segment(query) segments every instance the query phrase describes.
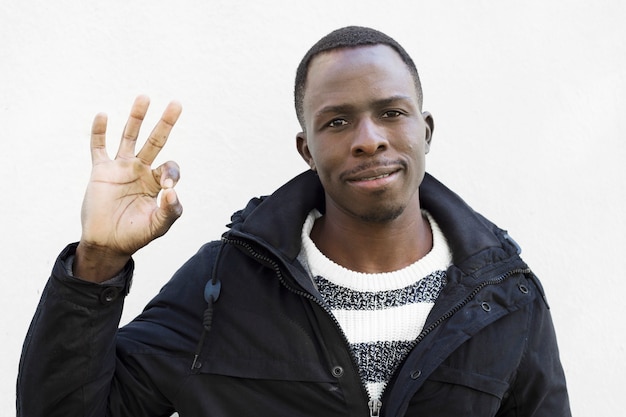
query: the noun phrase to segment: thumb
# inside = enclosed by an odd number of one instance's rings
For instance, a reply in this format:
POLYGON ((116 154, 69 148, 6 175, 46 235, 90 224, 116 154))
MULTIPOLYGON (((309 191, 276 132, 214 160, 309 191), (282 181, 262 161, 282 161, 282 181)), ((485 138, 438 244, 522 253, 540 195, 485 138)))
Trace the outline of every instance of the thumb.
POLYGON ((177 194, 173 188, 164 188, 161 194, 160 203, 155 212, 155 231, 158 236, 161 236, 167 232, 172 225, 182 214, 183 208, 179 201, 177 194))

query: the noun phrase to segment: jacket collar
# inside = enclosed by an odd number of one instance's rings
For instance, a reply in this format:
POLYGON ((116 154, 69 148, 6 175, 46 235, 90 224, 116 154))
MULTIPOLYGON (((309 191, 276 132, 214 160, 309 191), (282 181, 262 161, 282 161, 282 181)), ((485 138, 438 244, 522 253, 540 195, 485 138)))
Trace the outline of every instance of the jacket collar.
MULTIPOLYGON (((277 190, 270 196, 252 199, 244 209, 234 214, 230 225, 232 233, 246 237, 271 248, 291 263, 297 257, 301 245, 300 238, 302 226, 309 212, 314 208, 324 211, 324 190, 316 174, 309 170, 297 176, 277 190)), ((498 228, 468 206, 461 198, 427 173, 420 187, 420 201, 423 208, 431 213, 447 239, 453 255, 453 263, 467 273, 471 273, 488 263, 510 256, 515 252, 513 245, 503 245, 507 233, 498 228)))
POLYGON ((312 209, 317 208, 323 212, 325 199, 323 188, 317 176, 313 171, 309 170, 297 176, 275 191, 272 195, 259 198, 252 199, 244 209, 235 213, 232 217, 231 230, 236 234, 242 233, 247 237, 256 240, 273 248, 290 261, 294 260, 300 251, 301 241, 301 230, 307 216, 312 209))

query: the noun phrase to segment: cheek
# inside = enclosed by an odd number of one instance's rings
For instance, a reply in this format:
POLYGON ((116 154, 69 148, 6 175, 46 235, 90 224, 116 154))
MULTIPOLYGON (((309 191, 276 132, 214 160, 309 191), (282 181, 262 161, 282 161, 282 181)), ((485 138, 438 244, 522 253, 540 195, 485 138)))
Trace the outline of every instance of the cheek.
POLYGON ((340 150, 337 144, 327 143, 321 143, 314 147, 310 148, 312 163, 315 165, 317 173, 333 171, 337 169, 346 161, 346 154, 340 150))
POLYGON ((406 142, 407 152, 413 153, 415 155, 422 156, 427 153, 429 149, 426 141, 424 135, 420 134, 416 136, 413 132, 413 138, 415 139, 406 142))

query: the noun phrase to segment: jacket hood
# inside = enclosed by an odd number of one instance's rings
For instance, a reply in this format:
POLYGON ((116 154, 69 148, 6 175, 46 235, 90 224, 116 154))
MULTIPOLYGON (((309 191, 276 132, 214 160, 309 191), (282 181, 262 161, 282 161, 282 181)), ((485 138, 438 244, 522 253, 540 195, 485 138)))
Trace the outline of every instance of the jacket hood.
MULTIPOLYGON (((315 208, 324 213, 325 193, 318 176, 312 171, 308 170, 297 176, 270 195, 250 200, 245 208, 233 214, 229 226, 231 230, 225 235, 244 237, 276 249, 279 255, 291 263, 299 255, 301 244, 301 228, 309 212, 315 208)), ((469 207, 461 198, 429 174, 426 173, 419 190, 421 207, 431 214, 448 240, 453 256, 453 263, 469 274, 487 264, 492 263, 519 253, 519 247, 509 238, 507 233, 499 228, 469 207)))
POLYGON ((232 234, 249 238, 277 249, 283 257, 291 261, 295 259, 300 251, 302 226, 310 211, 316 208, 323 212, 325 200, 324 190, 316 174, 309 170, 297 176, 282 186, 269 196, 265 196, 251 199, 243 210, 238 211, 233 214, 229 226, 232 234))

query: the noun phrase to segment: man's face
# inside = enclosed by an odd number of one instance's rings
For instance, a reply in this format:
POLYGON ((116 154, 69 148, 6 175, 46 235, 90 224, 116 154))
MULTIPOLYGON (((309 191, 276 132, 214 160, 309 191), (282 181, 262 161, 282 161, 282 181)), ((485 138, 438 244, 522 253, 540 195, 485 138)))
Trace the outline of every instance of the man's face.
POLYGON ((406 65, 392 48, 385 45, 377 45, 328 51, 317 56, 310 62, 303 106, 306 131, 297 135, 298 150, 311 168, 317 172, 325 190, 327 214, 335 212, 365 221, 383 223, 395 219, 404 213, 407 207, 419 209, 418 188, 424 176, 425 155, 428 151, 432 128, 432 118, 428 113, 421 113, 413 78, 406 65))

